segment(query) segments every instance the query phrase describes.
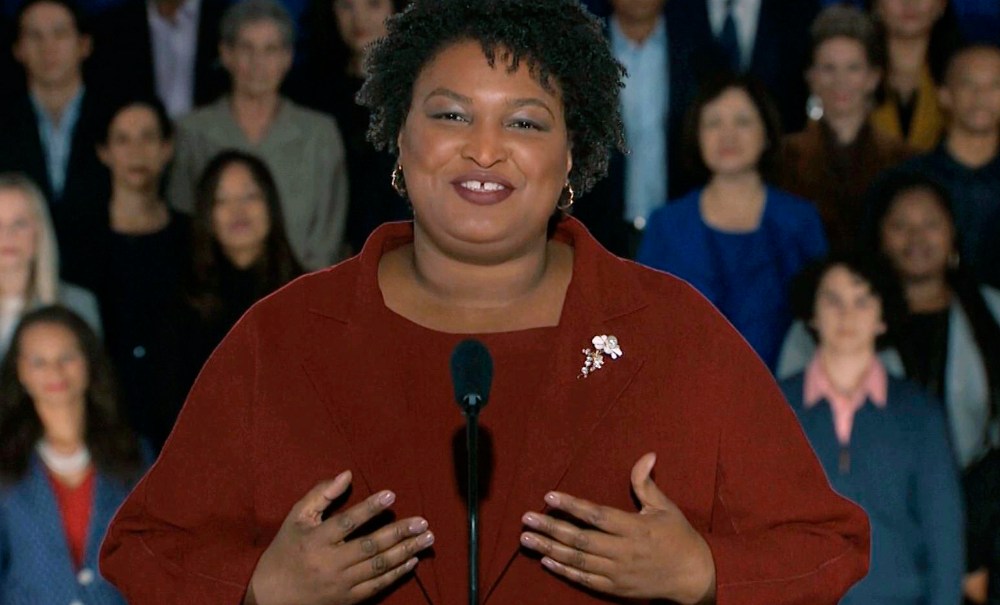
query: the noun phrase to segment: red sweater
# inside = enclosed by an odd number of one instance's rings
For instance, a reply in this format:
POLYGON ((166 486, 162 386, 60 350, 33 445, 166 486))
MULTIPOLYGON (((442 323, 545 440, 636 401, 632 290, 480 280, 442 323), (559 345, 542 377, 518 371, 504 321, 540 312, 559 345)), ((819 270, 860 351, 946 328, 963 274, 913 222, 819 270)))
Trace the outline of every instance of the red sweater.
POLYGON ((96 474, 92 466, 83 481, 76 486, 68 486, 60 481, 57 477, 50 472, 46 472, 55 495, 72 560, 77 568, 81 568, 85 556, 86 544, 93 500, 93 494, 96 474))
MULTIPOLYGON (((658 452, 655 480, 708 542, 716 562, 718 605, 833 605, 867 570, 869 531, 863 512, 833 492, 771 374, 739 335, 703 297, 680 280, 608 255, 574 219, 562 222, 557 237, 574 247, 574 272, 558 327, 482 336, 497 351, 492 399, 481 419, 493 428, 495 468, 481 519, 481 595, 487 605, 584 605, 619 601, 584 591, 549 574, 519 543, 522 513, 541 509, 545 492, 555 489, 632 512, 629 469, 644 452, 658 452), (624 354, 587 378, 579 378, 585 349, 598 334, 616 335, 624 354)), ((456 485, 452 441, 462 422, 449 385, 448 352, 462 336, 433 332, 400 318, 384 307, 376 272, 383 252, 413 240, 410 224, 390 224, 377 229, 358 258, 298 280, 253 307, 218 348, 202 372, 158 461, 118 512, 102 548, 102 571, 132 602, 141 604, 240 603, 257 561, 294 503, 318 482, 349 468, 355 477, 349 505, 383 488, 396 491, 396 516, 424 515, 436 537, 432 557, 423 555, 415 573, 378 601, 387 605, 459 605, 466 602, 465 508, 456 485)))

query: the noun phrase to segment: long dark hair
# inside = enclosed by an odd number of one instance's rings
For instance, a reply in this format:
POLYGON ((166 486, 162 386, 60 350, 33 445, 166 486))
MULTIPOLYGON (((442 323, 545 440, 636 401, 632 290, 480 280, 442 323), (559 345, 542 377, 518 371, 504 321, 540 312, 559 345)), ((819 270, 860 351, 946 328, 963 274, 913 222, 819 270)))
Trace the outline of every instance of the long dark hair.
MULTIPOLYGON (((944 12, 934 24, 930 33, 926 60, 931 72, 932 77, 936 83, 941 83, 950 56, 962 43, 962 36, 958 17, 950 0, 945 3, 944 12)), ((865 7, 872 16, 880 40, 885 46, 887 37, 885 24, 877 16, 874 11, 876 0, 865 0, 865 7)), ((883 97, 888 80, 889 56, 887 50, 882 57, 884 62, 881 66, 884 70, 882 91, 883 97)))
MULTIPOLYGON (((979 350, 987 373, 991 419, 1000 416, 1000 326, 983 297, 980 285, 959 260, 946 269, 946 280, 970 322, 975 343, 979 350)), ((901 172, 888 178, 875 189, 872 219, 873 231, 870 235, 873 245, 881 248, 881 230, 886 217, 904 193, 917 190, 929 192, 949 219, 954 236, 953 245, 956 251, 961 248, 949 192, 934 179, 917 173, 901 172)), ((909 370, 914 365, 912 352, 900 350, 904 365, 909 370)))
POLYGON ((48 306, 30 312, 23 317, 12 339, 11 346, 0 367, 0 475, 4 481, 17 481, 25 475, 35 445, 43 437, 44 429, 31 398, 20 382, 17 368, 22 346, 22 338, 25 331, 36 325, 49 324, 64 327, 73 334, 86 361, 88 376, 88 386, 85 393, 85 420, 84 441, 97 468, 126 482, 137 479, 141 468, 141 458, 138 440, 134 433, 120 420, 116 385, 110 364, 95 333, 78 315, 61 306, 48 306))
POLYGON ((220 280, 220 268, 231 264, 214 234, 212 214, 216 204, 216 194, 223 172, 232 164, 241 164, 248 169, 253 179, 264 195, 270 226, 262 254, 252 266, 256 279, 256 297, 260 298, 282 286, 304 272, 295 257, 287 238, 278 190, 270 171, 262 160, 253 155, 235 150, 226 150, 215 156, 204 169, 196 188, 196 200, 192 228, 192 264, 187 287, 187 299, 203 319, 215 318, 223 308, 220 280))
MULTIPOLYGON (((302 21, 305 25, 303 35, 303 46, 306 53, 306 60, 313 66, 312 74, 323 73, 330 77, 341 78, 346 75, 351 58, 351 50, 345 40, 340 36, 331 0, 311 0, 307 7, 302 21)), ((392 0, 394 14, 404 10, 409 0, 392 0)))

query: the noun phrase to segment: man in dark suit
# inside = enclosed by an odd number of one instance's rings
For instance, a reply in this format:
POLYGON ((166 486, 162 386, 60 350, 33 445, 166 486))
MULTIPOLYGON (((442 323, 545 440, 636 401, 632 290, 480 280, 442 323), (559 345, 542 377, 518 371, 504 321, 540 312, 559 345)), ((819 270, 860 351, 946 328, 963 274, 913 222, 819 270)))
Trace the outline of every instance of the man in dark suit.
POLYGON ((681 194, 691 185, 683 176, 680 146, 682 117, 696 93, 700 77, 724 67, 715 53, 698 53, 710 44, 707 33, 690 27, 683 19, 675 16, 675 5, 683 5, 691 0, 678 0, 669 4, 664 0, 611 0, 611 12, 606 29, 617 59, 625 65, 629 73, 623 93, 621 108, 629 155, 617 153, 611 155, 608 176, 574 206, 573 213, 609 251, 624 257, 634 257, 648 214, 671 198, 681 194))
POLYGON ((703 52, 714 52, 726 62, 732 70, 753 75, 764 83, 772 94, 781 114, 784 130, 789 133, 801 130, 806 121, 805 107, 808 91, 803 76, 810 57, 809 27, 821 8, 819 0, 687 0, 675 3, 675 17, 696 32, 697 37, 711 42, 711 46, 703 52))
POLYGON ((60 248, 61 272, 64 279, 85 285, 87 237, 108 198, 109 184, 106 170, 96 156, 95 143, 104 119, 104 109, 94 93, 84 87, 82 66, 91 49, 91 39, 84 29, 75 6, 68 0, 27 0, 19 10, 15 24, 14 56, 23 67, 27 77, 26 92, 15 98, 0 125, 0 171, 19 171, 28 175, 40 186, 48 201, 60 248))
POLYGON ((228 88, 227 76, 219 61, 218 50, 220 21, 227 4, 224 0, 130 0, 101 18, 102 26, 97 32, 93 71, 94 77, 103 90, 118 96, 132 97, 138 94, 160 97, 172 119, 180 118, 195 108, 212 102, 228 88))

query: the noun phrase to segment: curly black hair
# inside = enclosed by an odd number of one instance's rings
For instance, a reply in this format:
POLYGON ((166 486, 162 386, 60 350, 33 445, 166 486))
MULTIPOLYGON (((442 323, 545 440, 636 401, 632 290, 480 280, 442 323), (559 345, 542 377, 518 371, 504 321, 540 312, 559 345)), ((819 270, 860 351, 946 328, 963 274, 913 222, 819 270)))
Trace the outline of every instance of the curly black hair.
POLYGON ((377 147, 398 155, 397 137, 411 105, 413 86, 421 70, 443 49, 455 43, 470 40, 479 42, 491 67, 499 54, 513 72, 523 60, 540 84, 551 92, 557 88, 561 93, 573 154, 570 183, 577 194, 586 192, 607 173, 609 151, 613 149, 625 150, 618 94, 623 85, 624 67, 613 58, 599 21, 584 9, 577 0, 415 0, 407 9, 388 19, 388 35, 374 44, 367 59, 368 78, 358 95, 358 101, 371 110, 368 138, 377 147))

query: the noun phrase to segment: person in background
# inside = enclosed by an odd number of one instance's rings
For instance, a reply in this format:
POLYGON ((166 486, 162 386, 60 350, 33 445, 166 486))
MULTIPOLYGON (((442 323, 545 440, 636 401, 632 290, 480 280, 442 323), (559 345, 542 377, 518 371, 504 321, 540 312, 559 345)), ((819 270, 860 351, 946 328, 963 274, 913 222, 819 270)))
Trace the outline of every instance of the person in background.
POLYGON ((96 156, 95 143, 106 108, 96 89, 84 87, 83 62, 91 53, 91 39, 76 7, 70 0, 25 0, 17 14, 14 54, 27 75, 27 90, 0 119, 0 171, 22 171, 41 188, 48 204, 59 243, 61 277, 72 282, 83 282, 88 268, 88 236, 99 222, 101 209, 109 191, 107 172, 96 156))
POLYGON ((680 135, 684 113, 695 96, 702 77, 724 67, 711 54, 700 53, 701 43, 688 23, 676 15, 678 2, 662 0, 614 0, 605 28, 614 56, 626 67, 625 87, 622 92, 620 107, 629 154, 615 153, 610 156, 608 177, 597 184, 574 208, 574 214, 610 252, 626 258, 634 258, 644 229, 651 213, 668 200, 686 193, 691 185, 681 165, 680 135))
POLYGON ((377 151, 365 137, 370 117, 368 110, 355 101, 365 77, 364 67, 368 46, 386 34, 385 22, 388 17, 404 8, 406 0, 311 0, 304 25, 306 55, 301 66, 292 76, 292 96, 308 106, 333 115, 344 138, 350 195, 345 237, 352 251, 358 252, 373 229, 384 222, 409 219, 412 215, 409 205, 392 188, 387 177, 396 165, 390 154, 377 151))
MULTIPOLYGON (((956 51, 948 64, 943 83, 938 92, 939 99, 949 118, 944 140, 935 150, 903 164, 897 171, 930 176, 947 190, 954 211, 962 262, 977 280, 1000 288, 1000 240, 996 237, 1000 230, 1000 48, 989 45, 971 45, 956 51)), ((878 192, 880 185, 876 184, 869 196, 873 198, 885 197, 878 192)))
POLYGON ((961 42, 953 12, 948 9, 948 0, 869 0, 871 14, 879 25, 887 53, 887 58, 880 103, 873 112, 873 123, 880 131, 904 141, 915 151, 924 152, 933 149, 938 143, 945 127, 944 115, 938 101, 936 88, 947 57, 961 42))
POLYGON ((820 10, 820 0, 679 0, 673 3, 676 10, 672 16, 702 42, 698 55, 712 54, 725 68, 734 73, 749 75, 763 82, 778 107, 783 132, 798 132, 805 124, 808 91, 802 78, 809 61, 809 27, 820 10))
POLYGON ((178 127, 175 158, 168 184, 168 198, 172 207, 188 213, 192 212, 197 180, 212 157, 226 149, 240 149, 258 156, 266 163, 278 186, 290 244, 300 264, 310 271, 325 267, 339 258, 346 219, 348 186, 344 150, 339 131, 332 118, 299 106, 280 94, 280 87, 292 64, 294 25, 286 10, 274 0, 246 0, 230 6, 223 18, 220 57, 233 82, 231 93, 210 106, 195 111, 180 122, 178 127))
POLYGON ((16 173, 1 173, 0 178, 0 358, 6 353, 15 330, 22 316, 35 308, 58 303, 76 312, 100 335, 101 319, 96 298, 89 290, 59 280, 58 247, 43 195, 37 186, 26 176, 16 173))
POLYGON ((302 273, 285 235, 279 192, 267 166, 255 156, 232 150, 221 153, 210 161, 198 183, 192 227, 190 266, 187 273, 184 295, 190 311, 188 329, 184 330, 186 369, 182 383, 185 390, 190 386, 205 360, 241 316, 258 300, 276 290, 302 273))
POLYGON ((873 128, 870 123, 875 93, 881 80, 882 58, 874 26, 866 14, 854 7, 836 5, 824 9, 812 25, 812 62, 805 75, 811 92, 819 101, 823 116, 809 122, 805 130, 785 137, 779 182, 784 189, 816 203, 832 249, 851 249, 861 236, 868 187, 880 172, 897 164, 912 155, 904 143, 873 128))
POLYGON ((38 308, 25 316, 15 334, 9 354, 0 367, 0 576, 0 603, 78 603, 125 604, 125 599, 99 574, 96 556, 111 518, 142 470, 144 461, 140 443, 119 419, 112 372, 96 335, 79 316, 60 306, 38 308))
POLYGON ((794 305, 818 339, 817 351, 804 372, 782 382, 781 387, 824 468, 834 490, 864 507, 872 526, 872 558, 868 576, 848 592, 841 605, 957 605, 961 599, 964 523, 959 473, 950 450, 946 424, 940 409, 919 386, 890 376, 876 355, 876 343, 889 331, 902 304, 898 290, 885 267, 861 255, 834 255, 809 270, 797 284, 794 305))
POLYGON ((222 15, 229 3, 224 0, 129 0, 101 16, 95 34, 95 47, 91 65, 94 80, 100 88, 118 99, 157 96, 163 103, 171 119, 180 119, 193 109, 214 101, 225 92, 227 80, 218 57, 219 30, 222 15))
POLYGON ((711 300, 745 337, 769 367, 774 368, 782 340, 792 320, 787 294, 791 279, 810 261, 826 254, 827 246, 820 217, 811 203, 770 186, 780 154, 779 120, 760 83, 740 77, 726 76, 706 87, 693 104, 685 125, 685 140, 693 170, 708 180, 706 185, 657 210, 650 218, 637 258, 640 263, 675 274, 690 283, 711 300))
POLYGON ((93 234, 91 255, 100 269, 94 288, 101 303, 108 351, 120 378, 124 416, 134 430, 158 450, 166 438, 186 393, 181 386, 177 315, 180 303, 180 280, 190 254, 190 221, 187 216, 169 208, 161 195, 163 174, 173 154, 172 124, 162 103, 155 97, 138 98, 120 103, 111 114, 98 145, 98 154, 112 175, 112 191, 102 229, 93 234))
POLYGON ((966 496, 969 513, 967 594, 975 603, 984 601, 988 575, 997 576, 1000 559, 997 540, 998 520, 988 520, 996 494, 983 495, 980 477, 997 473, 988 468, 999 463, 994 453, 998 445, 997 412, 1000 408, 1000 291, 978 284, 964 268, 958 255, 956 223, 945 189, 925 176, 901 174, 887 184, 875 213, 880 248, 890 257, 904 284, 910 313, 899 334, 899 347, 908 375, 921 383, 946 406, 955 456, 966 473, 966 496))

